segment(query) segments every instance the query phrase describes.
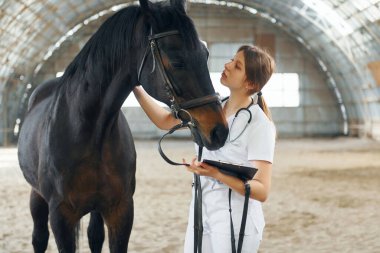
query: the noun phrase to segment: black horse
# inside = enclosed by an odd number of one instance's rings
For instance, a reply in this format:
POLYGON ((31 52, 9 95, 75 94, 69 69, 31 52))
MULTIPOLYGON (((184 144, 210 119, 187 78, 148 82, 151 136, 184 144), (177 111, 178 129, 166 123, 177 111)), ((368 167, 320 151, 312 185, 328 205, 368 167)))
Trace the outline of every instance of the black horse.
POLYGON ((31 96, 28 110, 19 136, 18 153, 20 166, 27 181, 32 187, 30 198, 30 207, 34 225, 32 241, 35 252, 45 252, 48 241, 48 218, 60 252, 76 252, 75 230, 82 216, 91 212, 90 224, 87 230, 91 252, 100 252, 104 241, 104 221, 107 225, 111 253, 126 252, 133 221, 133 197, 135 186, 136 153, 131 133, 126 120, 120 110, 123 102, 136 84, 141 83, 151 95, 173 107, 180 117, 191 118, 195 140, 210 149, 216 149, 223 145, 228 132, 226 123, 220 104, 215 98, 207 66, 207 50, 199 39, 191 19, 186 15, 183 0, 152 4, 146 0, 140 0, 140 6, 130 6, 117 12, 107 20, 91 38, 66 69, 63 76, 38 86, 31 96))

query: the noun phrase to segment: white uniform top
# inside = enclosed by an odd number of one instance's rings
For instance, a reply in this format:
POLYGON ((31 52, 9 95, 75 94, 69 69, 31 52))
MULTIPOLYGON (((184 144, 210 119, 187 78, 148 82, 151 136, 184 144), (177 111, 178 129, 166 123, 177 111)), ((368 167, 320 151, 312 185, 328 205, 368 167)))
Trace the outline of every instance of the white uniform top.
MULTIPOLYGON (((251 160, 264 160, 273 163, 275 143, 275 127, 258 105, 254 104, 249 109, 252 114, 252 121, 247 125, 247 119, 242 111, 236 118, 232 130, 231 127, 235 115, 231 116, 227 119, 230 131, 230 135, 222 148, 214 151, 210 151, 204 148, 202 158, 244 165, 252 167, 251 160), (233 137, 237 136, 242 133, 235 141, 233 137), (243 133, 242 130, 247 126, 243 133)), ((228 195, 229 187, 211 177, 201 176, 202 196, 202 213, 204 230, 204 234, 215 232, 223 234, 230 235, 230 225, 228 195)), ((265 223, 261 202, 250 198, 246 226, 245 235, 249 235, 253 233, 258 234, 261 241, 265 223)), ((244 200, 244 196, 238 193, 233 191, 231 197, 231 203, 232 213, 235 235, 239 234, 241 222, 244 200)), ((193 226, 194 193, 190 206, 189 223, 189 228, 193 226)), ((196 144, 196 151, 198 149, 196 144)))

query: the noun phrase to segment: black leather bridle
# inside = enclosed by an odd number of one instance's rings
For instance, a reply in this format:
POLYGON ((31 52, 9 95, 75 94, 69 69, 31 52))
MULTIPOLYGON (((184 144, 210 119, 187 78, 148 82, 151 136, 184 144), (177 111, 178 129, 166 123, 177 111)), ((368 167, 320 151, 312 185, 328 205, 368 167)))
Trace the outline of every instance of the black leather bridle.
MULTIPOLYGON (((203 145, 203 143, 198 132, 196 121, 187 110, 193 108, 200 107, 214 102, 221 103, 219 95, 215 93, 198 98, 195 98, 181 103, 177 101, 177 96, 172 82, 166 72, 162 59, 158 42, 158 40, 164 37, 171 36, 180 35, 179 31, 176 30, 153 34, 152 29, 150 31, 150 36, 148 37, 149 43, 146 49, 138 71, 138 81, 141 85, 140 78, 147 58, 150 52, 153 58, 153 68, 151 73, 155 70, 156 64, 164 82, 165 88, 170 99, 170 108, 175 117, 180 119, 181 123, 175 126, 160 138, 158 145, 159 152, 165 161, 173 165, 182 165, 189 166, 189 164, 174 162, 167 157, 162 150, 161 145, 161 141, 168 135, 181 128, 188 127, 199 146, 198 161, 201 161, 203 145), (181 117, 181 112, 188 116, 187 120, 181 117)), ((195 191, 194 212, 194 252, 202 253, 202 238, 203 234, 202 213, 202 191, 201 187, 200 176, 194 173, 194 187, 195 191)))
POLYGON ((204 105, 216 102, 221 103, 220 96, 216 93, 204 96, 199 98, 195 98, 181 103, 176 100, 178 96, 175 91, 173 84, 168 75, 163 63, 158 41, 162 38, 170 36, 180 35, 179 31, 175 30, 155 34, 154 35, 151 28, 148 38, 149 42, 146 49, 138 71, 138 83, 141 84, 141 77, 142 71, 146 62, 147 57, 151 52, 153 59, 153 67, 152 72, 154 71, 157 63, 158 70, 162 77, 164 82, 165 88, 170 99, 170 108, 175 117, 181 120, 186 122, 190 128, 196 128, 196 123, 192 116, 187 110, 193 108, 200 107, 204 105), (181 118, 181 112, 185 113, 185 115, 189 116, 189 119, 181 118))

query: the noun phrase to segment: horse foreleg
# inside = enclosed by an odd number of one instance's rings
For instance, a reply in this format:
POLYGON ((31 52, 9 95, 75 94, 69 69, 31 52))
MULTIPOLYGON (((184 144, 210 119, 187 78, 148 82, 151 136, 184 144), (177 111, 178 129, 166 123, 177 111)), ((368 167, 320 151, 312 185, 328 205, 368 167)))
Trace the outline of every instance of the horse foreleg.
POLYGON ((131 197, 129 200, 119 204, 119 206, 108 212, 106 214, 104 217, 108 228, 109 243, 110 253, 123 253, 127 252, 129 239, 131 233, 134 213, 133 212, 133 200, 131 197))
POLYGON ((42 253, 46 250, 48 243, 49 234, 48 225, 48 220, 49 210, 47 202, 34 190, 32 189, 30 196, 30 208, 31 214, 33 221, 33 227, 32 242, 35 253, 42 253))
POLYGON ((87 233, 89 242, 89 246, 91 250, 92 253, 99 253, 101 252, 105 236, 104 227, 104 222, 102 217, 100 213, 98 212, 93 211, 91 214, 89 226, 87 230, 87 233))
POLYGON ((75 253, 76 242, 75 229, 80 219, 73 211, 72 209, 67 207, 64 203, 53 209, 49 209, 50 213, 50 224, 55 237, 56 244, 60 253, 75 253))

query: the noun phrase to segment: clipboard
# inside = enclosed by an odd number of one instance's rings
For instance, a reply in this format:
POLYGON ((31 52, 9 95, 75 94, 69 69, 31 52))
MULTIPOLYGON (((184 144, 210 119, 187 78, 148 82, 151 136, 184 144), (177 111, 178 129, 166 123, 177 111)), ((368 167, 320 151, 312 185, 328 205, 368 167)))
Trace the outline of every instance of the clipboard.
POLYGON ((205 159, 201 162, 203 162, 216 167, 223 173, 227 175, 233 176, 240 179, 244 181, 247 181, 252 179, 256 173, 258 169, 256 168, 241 165, 223 162, 219 161, 205 159))

